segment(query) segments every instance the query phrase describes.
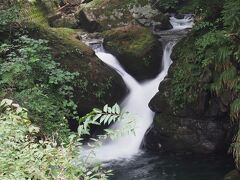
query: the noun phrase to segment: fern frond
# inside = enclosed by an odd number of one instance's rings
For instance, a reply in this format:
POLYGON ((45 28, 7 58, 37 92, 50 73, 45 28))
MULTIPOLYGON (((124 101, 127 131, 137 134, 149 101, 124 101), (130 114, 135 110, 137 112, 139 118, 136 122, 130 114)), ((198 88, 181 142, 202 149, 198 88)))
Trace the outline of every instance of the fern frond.
POLYGON ((218 96, 220 93, 221 95, 221 93, 223 89, 223 85, 220 78, 219 79, 213 82, 210 86, 210 90, 218 96))
POLYGON ((233 121, 238 121, 239 120, 240 110, 240 98, 238 98, 234 100, 230 107, 230 115, 233 121))
POLYGON ((233 66, 227 69, 223 72, 222 73, 220 77, 223 83, 228 89, 232 90, 237 84, 237 69, 233 66))
POLYGON ((238 169, 240 166, 240 127, 239 129, 235 136, 233 140, 233 142, 230 147, 229 151, 232 152, 234 159, 235 159, 235 163, 238 169))

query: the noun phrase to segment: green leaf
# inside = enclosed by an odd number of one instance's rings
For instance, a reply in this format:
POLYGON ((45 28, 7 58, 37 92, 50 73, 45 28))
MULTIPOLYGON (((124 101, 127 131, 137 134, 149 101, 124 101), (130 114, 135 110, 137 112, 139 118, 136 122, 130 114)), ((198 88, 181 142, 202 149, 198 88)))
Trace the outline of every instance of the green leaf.
POLYGON ((107 112, 110 113, 112 113, 112 108, 110 107, 109 106, 107 112))
POLYGON ((13 100, 9 99, 3 99, 0 104, 0 106, 5 106, 3 107, 10 106, 13 102, 13 100))
POLYGON ((108 115, 103 115, 100 119, 100 123, 104 122, 104 121, 107 116, 108 115))
POLYGON ((119 105, 116 104, 115 110, 116 114, 118 114, 119 115, 121 111, 120 112, 120 108, 119 105))
POLYGON ((98 114, 94 116, 93 121, 95 121, 99 119, 102 115, 103 114, 98 114))
POLYGON ((103 109, 103 110, 106 114, 108 111, 108 104, 106 104, 103 109))
POLYGON ((94 107, 93 112, 94 112, 98 114, 98 113, 102 113, 102 110, 95 108, 94 107))
POLYGON ((107 124, 109 119, 111 116, 111 114, 109 114, 105 117, 104 122, 104 124, 107 124))

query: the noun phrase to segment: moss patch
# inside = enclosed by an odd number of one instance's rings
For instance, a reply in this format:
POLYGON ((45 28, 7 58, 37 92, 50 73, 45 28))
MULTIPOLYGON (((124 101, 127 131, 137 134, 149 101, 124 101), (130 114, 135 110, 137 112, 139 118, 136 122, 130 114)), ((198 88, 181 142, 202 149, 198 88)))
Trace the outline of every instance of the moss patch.
POLYGON ((156 43, 156 39, 155 38, 147 28, 145 28, 138 26, 127 26, 127 27, 112 29, 114 30, 105 31, 103 34, 104 39, 105 37, 106 45, 110 47, 115 51, 120 54, 126 54, 130 56, 141 57, 145 55, 149 50, 151 50, 156 43))
POLYGON ((161 45, 158 41, 147 28, 144 28, 140 26, 133 26, 129 26, 118 28, 107 31, 103 33, 103 37, 105 38, 104 43, 105 48, 112 53, 117 56, 120 62, 129 73, 133 75, 136 79, 141 80, 154 77, 160 71, 162 54, 162 49, 161 45))

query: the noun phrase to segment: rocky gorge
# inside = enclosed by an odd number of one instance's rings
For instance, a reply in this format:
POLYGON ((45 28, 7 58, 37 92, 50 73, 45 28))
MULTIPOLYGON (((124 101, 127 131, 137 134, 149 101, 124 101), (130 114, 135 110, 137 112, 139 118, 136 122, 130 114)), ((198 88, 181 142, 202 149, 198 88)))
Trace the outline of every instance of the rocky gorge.
MULTIPOLYGON (((229 9, 234 9, 230 3, 213 1, 209 2, 183 0, 166 2, 165 0, 84 0, 68 0, 56 1, 37 0, 24 12, 25 17, 20 24, 32 39, 46 39, 50 47, 50 51, 56 61, 65 70, 78 75, 74 82, 72 98, 75 104, 77 116, 87 115, 93 108, 100 108, 107 104, 111 106, 117 102, 136 116, 136 131, 135 136, 128 135, 112 141, 108 140, 103 142, 103 148, 96 149, 96 156, 111 162, 117 159, 116 163, 123 164, 120 171, 120 180, 124 175, 125 158, 138 163, 137 159, 141 161, 137 171, 143 162, 158 164, 154 171, 161 169, 159 157, 164 157, 165 152, 170 159, 172 154, 185 158, 197 156, 208 158, 213 156, 229 158, 228 152, 232 152, 235 159, 236 170, 227 175, 226 179, 234 180, 239 178, 238 146, 239 134, 238 122, 240 109, 238 98, 239 94, 239 61, 239 32, 238 28, 240 23, 236 20, 235 26, 229 23, 229 9)), ((233 161, 229 162, 224 160, 220 160, 224 175, 233 168, 233 161)), ((77 131, 79 122, 70 118, 69 123, 71 130, 77 131)), ((97 134, 104 128, 96 126, 92 130, 91 135, 97 134)), ((223 177, 219 169, 214 175, 202 178, 223 177)), ((2 30, 0 34, 0 40, 4 41, 5 33, 10 30, 2 30)), ((113 130, 121 126, 128 126, 116 123, 111 126, 113 130)), ((135 168, 129 173, 139 179, 139 174, 135 176, 135 168)), ((168 176, 177 180, 174 173, 168 176)), ((152 175, 152 179, 160 178, 159 173, 157 177, 152 175)), ((161 179, 165 178, 163 169, 161 179)), ((131 163, 126 165, 130 170, 131 163)), ((177 159, 172 160, 180 164, 177 159)))
MULTIPOLYGON (((150 102, 149 106, 155 113, 154 122, 152 128, 147 132, 144 142, 144 147, 151 151, 160 152, 193 153, 201 154, 226 153, 233 137, 233 128, 229 117, 227 108, 228 104, 227 100, 228 96, 224 97, 217 97, 213 96, 208 92, 201 92, 194 94, 190 94, 186 97, 187 105, 182 105, 176 104, 177 101, 172 100, 175 96, 173 90, 177 85, 176 74, 179 70, 179 65, 184 68, 182 61, 184 53, 188 53, 188 48, 192 48, 192 41, 195 37, 193 32, 189 36, 179 41, 173 50, 172 57, 173 64, 170 68, 168 75, 159 87, 159 91, 150 102)), ((129 74, 139 81, 147 80, 156 76, 161 66, 161 61, 163 54, 162 44, 158 41, 158 37, 152 34, 151 30, 158 32, 164 31, 172 28, 168 14, 163 14, 164 10, 157 6, 161 11, 151 6, 146 0, 137 5, 133 3, 116 1, 112 2, 106 0, 101 2, 93 1, 81 4, 78 8, 76 8, 72 15, 74 19, 72 27, 80 27, 91 33, 98 32, 104 39, 104 48, 109 52, 116 56, 120 63, 129 74)), ((201 80, 197 80, 201 86, 205 86, 212 81, 209 72, 205 72, 201 76, 201 80)), ((59 19, 52 20, 51 26, 66 26, 64 25, 56 25, 59 19)), ((60 17, 64 19, 70 15, 66 14, 60 17)), ((183 18, 180 13, 175 17, 183 18)), ((185 76, 189 75, 186 68, 185 76)), ((177 12, 182 10, 170 10, 177 12)), ((65 14, 66 9, 61 11, 65 14)), ((190 53, 189 56, 195 56, 190 53)), ((187 13, 194 13, 190 11, 187 13)))

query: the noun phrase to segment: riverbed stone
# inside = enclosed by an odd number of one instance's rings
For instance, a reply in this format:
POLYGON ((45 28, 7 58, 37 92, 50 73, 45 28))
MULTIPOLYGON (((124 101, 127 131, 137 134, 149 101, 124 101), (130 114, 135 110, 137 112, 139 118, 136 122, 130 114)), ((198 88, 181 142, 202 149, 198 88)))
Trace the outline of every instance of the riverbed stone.
POLYGON ((126 69, 125 70, 135 78, 140 81, 145 79, 149 79, 155 77, 161 70, 161 64, 162 56, 163 52, 161 43, 156 39, 148 29, 140 26, 134 25, 118 28, 103 32, 104 40, 104 45, 105 49, 117 57, 122 66, 126 69))

